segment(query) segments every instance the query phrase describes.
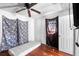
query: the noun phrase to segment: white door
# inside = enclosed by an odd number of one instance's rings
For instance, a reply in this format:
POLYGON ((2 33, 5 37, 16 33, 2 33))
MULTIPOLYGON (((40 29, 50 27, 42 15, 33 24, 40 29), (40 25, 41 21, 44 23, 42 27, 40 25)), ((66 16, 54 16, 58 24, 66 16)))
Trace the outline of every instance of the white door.
MULTIPOLYGON (((73 38, 74 40, 73 35, 73 30, 70 29, 70 28, 69 15, 64 15, 66 16, 60 16, 59 19, 59 50, 70 54, 73 54, 73 46, 74 48, 73 42, 73 38)), ((72 18, 72 20, 73 20, 73 19, 72 18)))
MULTIPOLYGON (((79 45, 79 29, 76 29, 75 32, 75 43, 77 42, 79 45)), ((75 44, 75 55, 78 56, 79 56, 79 47, 75 44)))

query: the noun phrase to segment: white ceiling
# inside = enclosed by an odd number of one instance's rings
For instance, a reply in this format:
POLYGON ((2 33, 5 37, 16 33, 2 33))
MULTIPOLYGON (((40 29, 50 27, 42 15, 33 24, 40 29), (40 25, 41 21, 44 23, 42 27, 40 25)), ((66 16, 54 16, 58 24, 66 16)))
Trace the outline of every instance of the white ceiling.
MULTIPOLYGON (((37 10, 41 12, 43 14, 47 14, 51 12, 54 13, 58 11, 65 10, 63 9, 68 9, 69 8, 69 4, 67 3, 39 3, 34 6, 32 8, 37 10)), ((13 13, 17 11, 18 10, 24 8, 22 6, 24 5, 20 3, 0 3, 0 9, 3 9, 10 12, 14 12, 13 13), (7 8, 3 8, 1 7, 10 6, 15 6, 16 5, 21 5, 19 6, 7 8)), ((38 14, 32 11, 31 12, 32 16, 38 15, 38 14)))

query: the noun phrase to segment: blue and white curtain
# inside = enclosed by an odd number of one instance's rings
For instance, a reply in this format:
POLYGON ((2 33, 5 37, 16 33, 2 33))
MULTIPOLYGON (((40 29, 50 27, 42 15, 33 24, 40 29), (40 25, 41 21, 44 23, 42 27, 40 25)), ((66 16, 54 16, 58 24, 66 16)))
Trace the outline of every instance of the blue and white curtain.
POLYGON ((27 31, 28 27, 28 22, 26 21, 22 21, 18 19, 18 33, 19 37, 18 35, 19 43, 19 45, 23 44, 28 42, 28 29, 27 31))
POLYGON ((7 50, 14 47, 28 42, 28 22, 24 22, 17 19, 18 20, 10 19, 9 19, 4 16, 2 16, 2 41, 0 47, 0 51, 7 50))

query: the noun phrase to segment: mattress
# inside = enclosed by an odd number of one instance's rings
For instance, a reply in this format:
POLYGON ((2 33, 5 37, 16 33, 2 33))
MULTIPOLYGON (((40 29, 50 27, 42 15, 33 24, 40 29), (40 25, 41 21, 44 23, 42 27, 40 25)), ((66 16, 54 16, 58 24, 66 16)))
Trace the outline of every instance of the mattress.
POLYGON ((10 55, 17 56, 25 56, 26 55, 41 45, 41 43, 37 41, 34 41, 27 43, 13 48, 9 49, 9 51, 8 51, 10 55))

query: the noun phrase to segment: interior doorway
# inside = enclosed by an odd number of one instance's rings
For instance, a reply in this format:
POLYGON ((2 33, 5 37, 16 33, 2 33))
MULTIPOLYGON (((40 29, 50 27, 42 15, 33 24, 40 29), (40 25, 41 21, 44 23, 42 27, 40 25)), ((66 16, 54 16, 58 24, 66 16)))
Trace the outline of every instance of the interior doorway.
POLYGON ((50 46, 54 47, 58 49, 58 17, 51 19, 46 19, 46 44, 50 46))

